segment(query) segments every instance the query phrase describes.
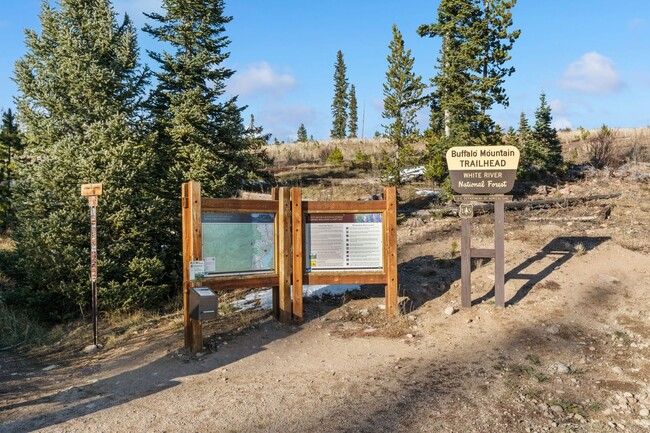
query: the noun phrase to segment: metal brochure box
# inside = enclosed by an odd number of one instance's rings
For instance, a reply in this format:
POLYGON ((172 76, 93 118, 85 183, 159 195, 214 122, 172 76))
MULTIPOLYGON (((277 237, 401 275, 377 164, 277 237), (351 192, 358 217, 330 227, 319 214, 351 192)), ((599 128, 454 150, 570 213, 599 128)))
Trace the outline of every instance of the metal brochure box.
POLYGON ((217 318, 218 308, 218 299, 215 293, 209 287, 193 287, 190 289, 189 304, 189 318, 197 320, 211 320, 217 318))

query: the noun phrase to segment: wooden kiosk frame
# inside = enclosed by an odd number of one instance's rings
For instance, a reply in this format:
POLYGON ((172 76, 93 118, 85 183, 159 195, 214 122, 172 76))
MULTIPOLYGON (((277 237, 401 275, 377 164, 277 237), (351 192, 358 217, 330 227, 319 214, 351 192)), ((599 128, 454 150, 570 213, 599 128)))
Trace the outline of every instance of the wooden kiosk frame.
POLYGON ((303 284, 385 284, 385 302, 387 317, 393 317, 397 315, 398 300, 397 253, 397 233, 396 218, 397 214, 396 191, 394 187, 384 188, 384 199, 375 201, 329 201, 325 202, 311 201, 302 201, 301 196, 300 188, 291 188, 293 240, 293 318, 300 324, 304 319, 303 314, 302 291, 303 284), (356 214, 358 213, 381 213, 383 226, 383 267, 381 271, 352 272, 348 271, 328 272, 307 272, 305 258, 305 223, 309 214, 356 214))
POLYGON ((208 287, 214 291, 266 287, 273 287, 273 316, 283 324, 302 323, 304 319, 302 290, 303 284, 386 284, 385 299, 387 317, 397 316, 397 232, 396 221, 397 209, 395 188, 386 188, 383 200, 365 202, 359 201, 332 201, 326 202, 302 201, 300 188, 273 188, 271 200, 218 199, 201 197, 200 182, 187 182, 182 185, 183 294, 184 314, 184 335, 185 347, 196 353, 202 349, 203 338, 201 321, 190 318, 189 311, 190 288, 198 286, 208 287), (202 216, 203 212, 228 213, 274 213, 275 259, 273 272, 259 274, 210 276, 198 281, 190 281, 189 262, 203 260, 203 249, 202 216), (318 213, 371 213, 382 213, 383 267, 380 271, 368 272, 306 272, 304 255, 305 223, 307 215, 318 213))

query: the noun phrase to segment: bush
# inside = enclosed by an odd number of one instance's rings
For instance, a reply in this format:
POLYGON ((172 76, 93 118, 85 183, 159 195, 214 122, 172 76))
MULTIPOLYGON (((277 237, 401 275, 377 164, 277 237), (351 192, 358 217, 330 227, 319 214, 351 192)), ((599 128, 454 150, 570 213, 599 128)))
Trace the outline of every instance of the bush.
POLYGON ((591 165, 598 169, 605 167, 610 167, 620 165, 620 158, 616 155, 614 143, 616 138, 616 132, 604 125, 603 125, 598 132, 587 141, 586 152, 588 158, 591 165))
POLYGON ((330 164, 335 165, 341 165, 344 161, 343 153, 342 152, 338 146, 336 146, 329 154, 327 158, 327 162, 330 164))
POLYGON ((370 155, 366 153, 359 149, 355 154, 355 158, 353 162, 354 168, 358 168, 367 171, 372 168, 372 164, 371 160, 370 155))

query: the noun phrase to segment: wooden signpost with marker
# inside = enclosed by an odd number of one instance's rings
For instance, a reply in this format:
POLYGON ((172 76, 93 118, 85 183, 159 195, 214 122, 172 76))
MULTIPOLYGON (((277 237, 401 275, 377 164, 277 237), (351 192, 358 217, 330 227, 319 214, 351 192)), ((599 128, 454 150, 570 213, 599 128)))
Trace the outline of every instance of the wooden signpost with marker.
POLYGON ((81 195, 88 197, 88 202, 90 210, 90 223, 91 265, 90 274, 92 293, 92 306, 93 328, 93 344, 97 347, 98 321, 98 307, 97 284, 97 214, 98 196, 102 195, 103 191, 103 186, 100 182, 93 184, 81 184, 81 195))
POLYGON ((519 159, 519 150, 513 146, 462 146, 449 149, 446 155, 453 190, 460 195, 454 197, 456 202, 460 202, 459 213, 461 220, 461 306, 471 307, 471 258, 493 258, 495 262, 495 304, 499 307, 505 307, 505 280, 504 240, 505 202, 511 200, 513 196, 505 195, 513 189, 519 159), (495 240, 493 249, 471 248, 471 223, 473 216, 473 202, 494 202, 495 222, 494 236, 495 240))

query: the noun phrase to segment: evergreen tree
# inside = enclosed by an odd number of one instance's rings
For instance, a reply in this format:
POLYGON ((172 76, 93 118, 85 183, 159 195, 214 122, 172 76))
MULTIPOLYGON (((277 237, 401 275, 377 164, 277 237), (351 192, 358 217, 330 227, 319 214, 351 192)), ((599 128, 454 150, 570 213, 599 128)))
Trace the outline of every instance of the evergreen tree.
POLYGON ((520 160, 518 170, 518 176, 526 178, 535 177, 541 171, 543 171, 544 163, 544 156, 540 151, 539 147, 534 139, 528 120, 522 111, 520 118, 515 145, 520 149, 520 160))
POLYGON ((334 95, 331 108, 333 119, 331 134, 331 139, 344 139, 346 136, 346 125, 348 117, 348 81, 346 77, 346 67, 342 53, 339 49, 337 53, 337 60, 335 65, 334 80, 334 95))
POLYGON ((0 157, 2 161, 2 165, 0 168, 0 217, 4 229, 7 229, 11 222, 12 218, 12 182, 15 177, 15 159, 23 147, 23 136, 19 130, 16 117, 10 108, 2 114, 2 122, 0 126, 0 157))
POLYGON ((383 86, 384 104, 383 118, 392 122, 384 126, 387 136, 396 149, 394 157, 387 165, 388 171, 387 175, 395 183, 401 183, 400 172, 407 161, 407 156, 413 154, 412 150, 409 145, 418 135, 416 118, 417 110, 423 105, 422 96, 425 87, 420 76, 416 76, 413 70, 414 60, 411 56, 411 51, 405 49, 403 38, 396 25, 392 25, 393 37, 389 45, 390 53, 387 57, 388 67, 386 74, 386 81, 383 86))
POLYGON ((231 21, 232 17, 224 15, 224 0, 163 0, 164 14, 153 13, 145 15, 159 26, 146 24, 143 30, 172 48, 172 52, 149 52, 150 56, 160 64, 160 71, 156 75, 158 82, 152 100, 161 166, 160 173, 166 173, 166 186, 172 195, 170 199, 176 207, 182 181, 201 181, 203 193, 207 196, 229 196, 246 181, 258 178, 262 167, 270 161, 262 149, 260 140, 249 139, 253 131, 247 131, 243 124, 242 113, 245 108, 237 106, 237 97, 224 98, 226 82, 235 72, 223 65, 229 54, 226 50, 230 42, 225 34, 225 25, 231 21))
POLYGON ((157 198, 151 162, 155 160, 149 136, 141 121, 141 101, 148 74, 139 64, 136 31, 127 15, 119 25, 109 0, 60 0, 56 9, 43 2, 40 15, 41 31, 26 30, 27 54, 16 63, 15 76, 19 92, 17 99, 19 115, 27 140, 24 162, 19 166, 19 178, 15 189, 16 225, 15 234, 20 282, 19 287, 26 292, 22 298, 40 307, 44 317, 61 318, 77 314, 88 306, 90 300, 88 206, 86 200, 79 195, 80 184, 102 182, 104 187, 98 209, 99 297, 102 310, 156 306, 169 293, 175 269, 169 265, 177 252, 171 249, 172 242, 168 234, 160 232, 158 225, 168 210, 163 202, 157 198))
POLYGON ((520 30, 509 31, 513 23, 511 10, 515 5, 517 0, 483 0, 483 18, 479 23, 480 44, 483 48, 481 58, 481 75, 478 85, 478 100, 480 104, 482 120, 484 124, 482 129, 487 129, 492 120, 486 117, 486 113, 495 103, 507 107, 510 102, 503 86, 505 79, 515 72, 515 67, 505 65, 511 59, 510 52, 520 34, 520 30))
POLYGON ((306 142, 308 141, 307 136, 307 132, 305 127, 304 124, 301 123, 301 124, 297 132, 297 141, 300 142, 306 142))
POLYGON ((487 112, 495 103, 507 106, 508 100, 503 84, 506 77, 514 73, 514 68, 504 66, 510 59, 509 52, 519 34, 519 30, 509 32, 509 28, 512 24, 511 11, 517 0, 441 0, 438 10, 438 19, 436 23, 419 26, 418 33, 423 37, 442 37, 442 43, 437 74, 432 80, 435 89, 431 95, 431 133, 464 144, 498 141, 499 134, 494 132, 494 124, 487 112))
POLYGON ((535 122, 533 136, 535 143, 539 150, 539 154, 543 156, 543 169, 548 172, 554 174, 558 173, 561 169, 564 162, 562 152, 562 145, 557 133, 556 129, 552 127, 552 118, 551 107, 547 104, 545 92, 540 95, 540 104, 535 113, 535 122))
POLYGON ((349 107, 348 138, 357 138, 358 124, 358 108, 355 87, 353 84, 350 88, 349 99, 349 107))

